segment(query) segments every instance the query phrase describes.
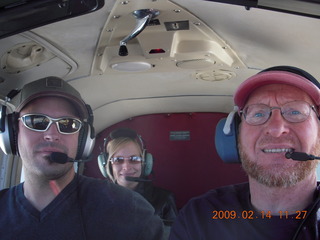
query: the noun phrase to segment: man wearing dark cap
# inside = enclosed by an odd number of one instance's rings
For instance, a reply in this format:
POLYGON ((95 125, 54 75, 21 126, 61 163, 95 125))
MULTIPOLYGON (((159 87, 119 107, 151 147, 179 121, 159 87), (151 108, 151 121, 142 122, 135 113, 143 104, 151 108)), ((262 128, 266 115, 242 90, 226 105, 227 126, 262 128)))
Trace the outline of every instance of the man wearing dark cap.
POLYGON ((1 148, 7 154, 15 154, 20 156, 22 160, 25 181, 17 186, 0 191, 0 239, 60 239, 72 240, 84 239, 88 240, 105 239, 152 239, 157 240, 162 238, 163 228, 161 219, 154 215, 153 207, 137 194, 105 181, 85 177, 75 173, 72 161, 88 160, 93 147, 95 138, 92 112, 90 106, 85 103, 78 92, 70 85, 57 77, 48 77, 27 84, 13 97, 11 102, 16 106, 15 113, 1 115, 5 119, 0 136, 1 148))
POLYGON ((319 189, 316 176, 317 160, 312 160, 316 156, 320 156, 320 130, 319 117, 320 93, 319 84, 316 79, 306 72, 298 68, 287 66, 279 66, 267 69, 249 78, 239 86, 234 96, 234 101, 239 113, 230 124, 227 120, 225 124, 235 125, 237 130, 234 137, 238 140, 238 154, 241 160, 243 168, 247 174, 249 182, 220 188, 211 191, 190 201, 179 214, 178 220, 174 223, 170 238, 171 240, 218 239, 277 239, 281 240, 292 239, 320 239, 319 189))

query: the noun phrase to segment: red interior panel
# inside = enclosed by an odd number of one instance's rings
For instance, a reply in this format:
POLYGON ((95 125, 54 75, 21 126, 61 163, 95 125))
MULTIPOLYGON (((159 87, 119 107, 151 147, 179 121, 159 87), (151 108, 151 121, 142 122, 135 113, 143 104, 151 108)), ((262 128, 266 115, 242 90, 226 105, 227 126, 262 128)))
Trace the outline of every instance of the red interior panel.
POLYGON ((178 209, 180 208, 192 197, 197 196, 206 192, 210 189, 239 182, 247 181, 247 177, 241 168, 240 164, 224 164, 216 152, 214 142, 215 127, 218 121, 227 115, 220 113, 176 113, 174 114, 155 114, 136 117, 118 123, 100 133, 97 137, 97 141, 94 149, 92 161, 87 163, 84 170, 84 175, 100 178, 103 178, 99 170, 97 162, 97 157, 103 145, 103 139, 114 129, 121 127, 128 127, 137 131, 142 137, 146 145, 147 151, 153 155, 154 159, 153 175, 151 176, 155 185, 159 186, 172 191, 175 195, 178 209), (176 139, 170 139, 170 133, 174 135, 176 139))

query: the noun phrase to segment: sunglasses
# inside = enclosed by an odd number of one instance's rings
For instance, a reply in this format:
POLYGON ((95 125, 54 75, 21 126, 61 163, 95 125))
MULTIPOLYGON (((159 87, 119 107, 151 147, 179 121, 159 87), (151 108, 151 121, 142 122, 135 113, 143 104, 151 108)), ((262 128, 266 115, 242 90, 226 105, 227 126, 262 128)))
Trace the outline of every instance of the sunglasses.
POLYGON ((142 159, 142 157, 138 156, 131 156, 129 157, 113 157, 109 159, 111 160, 109 160, 112 164, 119 165, 123 164, 126 158, 127 159, 128 159, 130 164, 136 164, 141 163, 142 159))
POLYGON ((22 121, 22 122, 25 127, 31 130, 38 132, 44 132, 48 130, 53 123, 56 123, 57 128, 60 133, 63 134, 72 134, 76 133, 81 129, 82 125, 82 124, 81 120, 74 118, 70 117, 52 118, 46 115, 42 114, 25 114, 18 119, 22 121))

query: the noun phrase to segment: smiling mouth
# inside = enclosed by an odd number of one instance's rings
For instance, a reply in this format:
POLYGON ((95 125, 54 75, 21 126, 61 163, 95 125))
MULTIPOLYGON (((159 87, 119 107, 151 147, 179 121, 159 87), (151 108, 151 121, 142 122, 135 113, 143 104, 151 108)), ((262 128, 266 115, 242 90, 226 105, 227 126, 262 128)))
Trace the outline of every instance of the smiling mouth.
POLYGON ((276 148, 274 149, 262 149, 262 152, 267 153, 283 153, 292 152, 295 150, 291 148, 276 148))
POLYGON ((120 174, 125 177, 128 176, 134 176, 136 174, 134 173, 128 173, 130 174, 127 173, 125 174, 120 174))

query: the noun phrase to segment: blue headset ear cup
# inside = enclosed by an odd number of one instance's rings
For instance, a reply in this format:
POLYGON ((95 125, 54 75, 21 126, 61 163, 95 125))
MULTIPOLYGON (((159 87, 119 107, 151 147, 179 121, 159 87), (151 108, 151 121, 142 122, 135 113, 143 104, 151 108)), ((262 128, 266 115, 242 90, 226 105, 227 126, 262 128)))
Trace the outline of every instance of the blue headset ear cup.
POLYGON ((153 166, 153 158, 152 154, 151 154, 147 152, 144 155, 144 176, 149 176, 151 174, 153 166))
POLYGON ((227 120, 227 118, 224 118, 219 121, 216 127, 215 138, 215 146, 218 154, 223 161, 223 162, 228 163, 239 163, 241 162, 239 156, 237 143, 238 127, 240 120, 239 115, 235 114, 230 126, 230 130, 227 134, 224 132, 224 128, 227 120))
POLYGON ((108 158, 108 154, 107 154, 103 152, 101 152, 98 156, 97 161, 98 159, 98 165, 100 170, 102 174, 105 178, 108 178, 108 176, 106 168, 108 158))

